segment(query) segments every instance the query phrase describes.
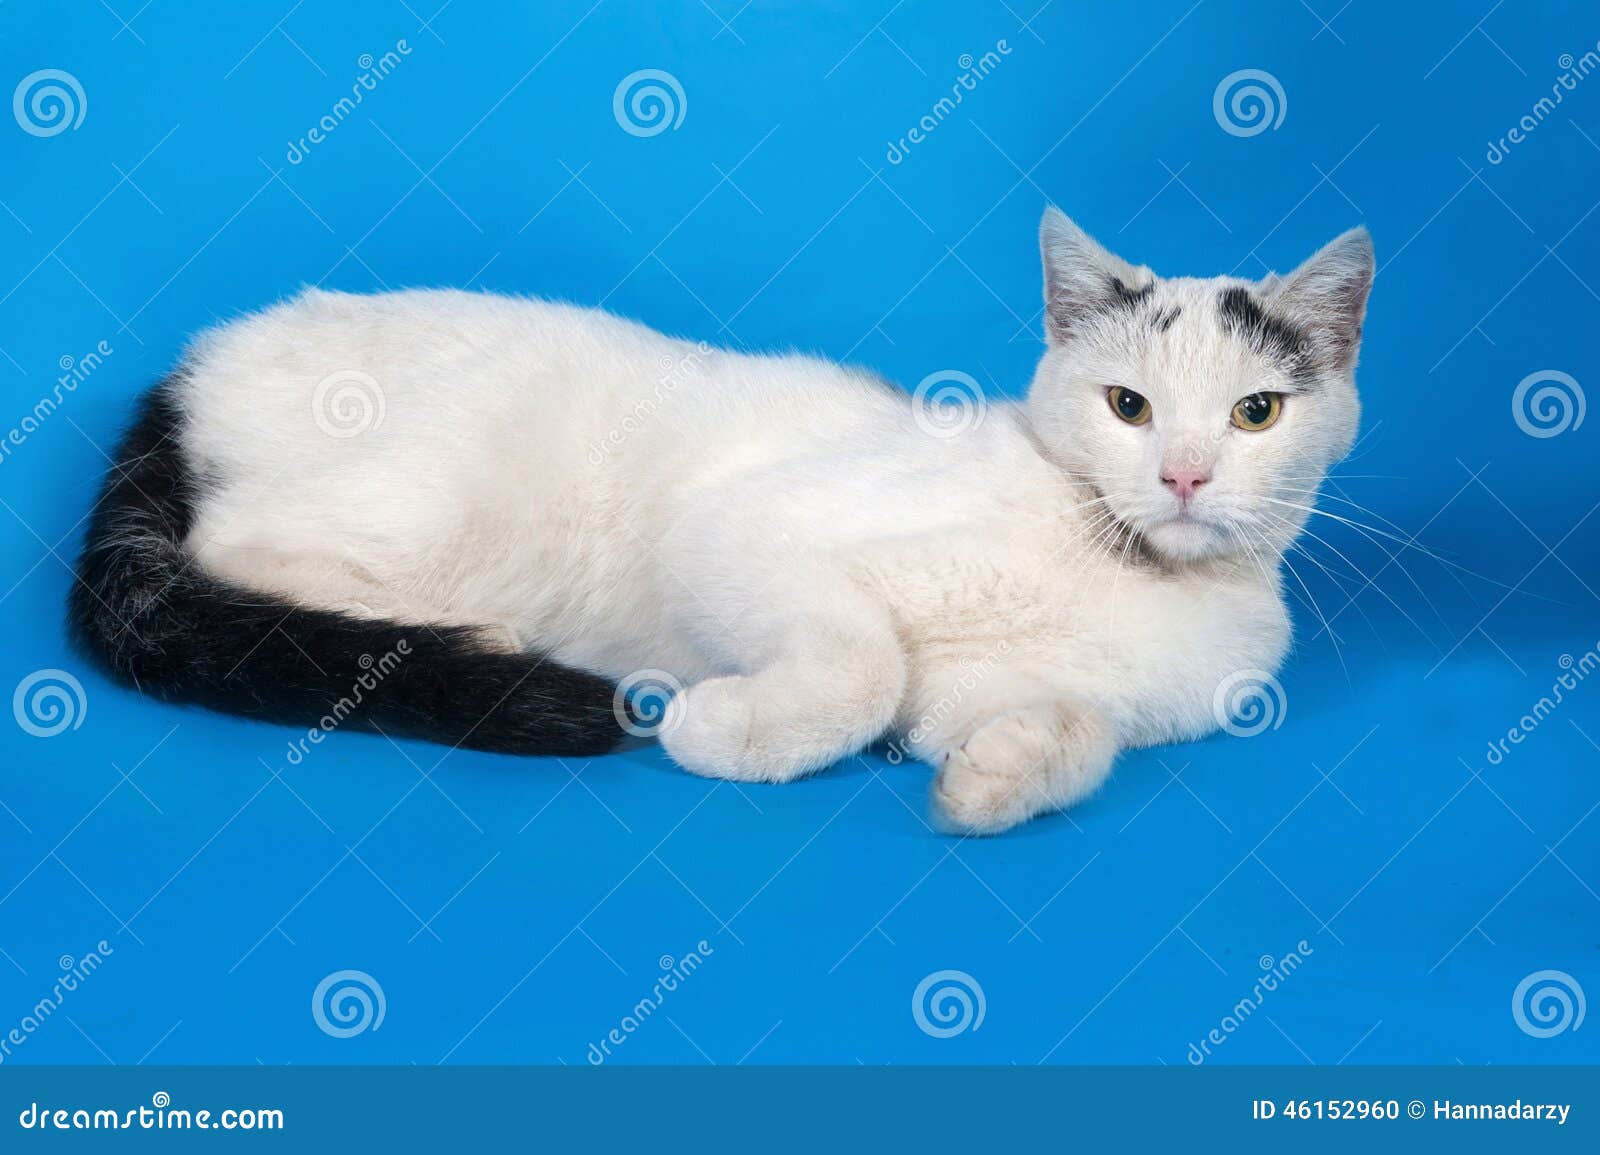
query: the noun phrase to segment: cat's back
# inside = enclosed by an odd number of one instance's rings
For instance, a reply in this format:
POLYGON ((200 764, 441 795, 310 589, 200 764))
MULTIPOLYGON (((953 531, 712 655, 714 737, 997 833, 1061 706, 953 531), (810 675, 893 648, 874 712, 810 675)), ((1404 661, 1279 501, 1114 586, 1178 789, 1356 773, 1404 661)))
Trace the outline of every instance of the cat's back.
POLYGON ((655 367, 696 347, 603 311, 549 301, 456 290, 407 290, 370 295, 307 290, 267 309, 226 322, 196 337, 176 378, 178 395, 186 416, 186 441, 195 456, 228 472, 252 473, 294 462, 312 470, 409 459, 414 465, 444 457, 483 463, 525 457, 535 436, 546 461, 568 447, 572 469, 582 465, 584 433, 655 367))
POLYGON ((482 406, 497 394, 510 398, 525 384, 546 375, 603 375, 676 343, 646 327, 598 310, 556 302, 456 290, 417 289, 373 294, 351 294, 308 289, 292 298, 203 332, 191 345, 184 365, 194 400, 246 394, 256 406, 287 399, 298 401, 331 376, 372 379, 389 397, 416 401, 465 399, 482 406))

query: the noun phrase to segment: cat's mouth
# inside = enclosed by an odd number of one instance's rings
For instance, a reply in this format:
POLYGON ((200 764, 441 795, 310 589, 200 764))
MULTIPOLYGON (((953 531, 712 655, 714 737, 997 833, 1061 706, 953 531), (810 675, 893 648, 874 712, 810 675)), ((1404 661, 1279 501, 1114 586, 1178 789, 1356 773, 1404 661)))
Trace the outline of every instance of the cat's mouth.
POLYGON ((1186 503, 1173 513, 1162 515, 1118 509, 1098 485, 1091 484, 1090 488, 1099 503, 1114 518, 1116 529, 1110 539, 1118 545, 1129 545, 1136 555, 1162 566, 1195 561, 1229 551, 1232 538, 1229 528, 1195 507, 1194 503, 1186 503))
POLYGON ((1191 507, 1183 510, 1164 521, 1146 527, 1141 531, 1142 535, 1158 553, 1175 560, 1192 561, 1226 552, 1231 540, 1226 528, 1191 507))

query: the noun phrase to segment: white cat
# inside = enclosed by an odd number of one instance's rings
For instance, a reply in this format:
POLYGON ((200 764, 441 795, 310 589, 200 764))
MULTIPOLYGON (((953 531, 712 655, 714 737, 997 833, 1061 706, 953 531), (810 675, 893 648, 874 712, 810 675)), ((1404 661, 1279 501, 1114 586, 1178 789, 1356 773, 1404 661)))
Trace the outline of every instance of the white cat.
POLYGON ((374 658, 404 640, 405 658, 363 690, 349 723, 512 753, 594 752, 622 737, 613 683, 656 670, 683 685, 659 735, 672 759, 694 773, 737 780, 785 781, 839 761, 885 735, 935 767, 934 811, 950 828, 989 833, 1080 799, 1103 782, 1119 749, 1197 737, 1217 728, 1217 688, 1239 670, 1274 671, 1290 641, 1278 567, 1327 468, 1350 449, 1359 419, 1353 373, 1374 260, 1365 230, 1346 232, 1286 278, 1161 279, 1110 254, 1053 208, 1041 223, 1048 343, 1025 404, 969 402, 956 416, 859 370, 799 355, 755 356, 692 345, 593 309, 450 290, 355 296, 315 291, 200 336, 180 369, 148 398, 91 526, 72 606, 77 638, 115 674, 161 696, 279 720, 315 721, 374 658))

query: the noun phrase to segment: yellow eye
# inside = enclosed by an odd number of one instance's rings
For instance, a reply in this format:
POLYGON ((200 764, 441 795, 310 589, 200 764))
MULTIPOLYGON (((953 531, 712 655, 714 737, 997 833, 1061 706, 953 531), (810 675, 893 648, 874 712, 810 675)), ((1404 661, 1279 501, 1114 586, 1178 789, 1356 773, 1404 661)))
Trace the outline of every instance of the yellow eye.
POLYGON ((1246 431, 1260 431, 1271 427, 1280 418, 1282 407, 1282 394, 1274 392, 1255 393, 1240 400, 1232 410, 1232 421, 1235 426, 1246 431))
POLYGON ((1120 387, 1113 387, 1108 390, 1108 401, 1114 412, 1124 421, 1132 425, 1143 425, 1151 419, 1152 409, 1146 398, 1136 392, 1120 387))

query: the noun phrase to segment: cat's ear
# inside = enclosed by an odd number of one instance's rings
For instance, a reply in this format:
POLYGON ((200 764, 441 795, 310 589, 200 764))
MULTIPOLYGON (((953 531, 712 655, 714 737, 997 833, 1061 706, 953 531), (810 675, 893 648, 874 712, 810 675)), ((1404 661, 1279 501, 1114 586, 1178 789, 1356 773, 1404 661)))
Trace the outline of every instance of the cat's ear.
POLYGON ((1089 317, 1118 302, 1145 292, 1155 279, 1148 268, 1134 266, 1106 250, 1056 207, 1048 206, 1040 224, 1040 246, 1043 261, 1047 335, 1054 341, 1065 340, 1089 317))
POLYGON ((1375 274, 1374 250, 1370 236, 1365 227, 1354 228, 1337 237, 1286 277, 1270 277, 1262 286, 1279 310, 1295 321, 1309 336, 1313 355, 1323 364, 1336 371, 1346 371, 1354 365, 1357 356, 1368 297, 1375 274))

